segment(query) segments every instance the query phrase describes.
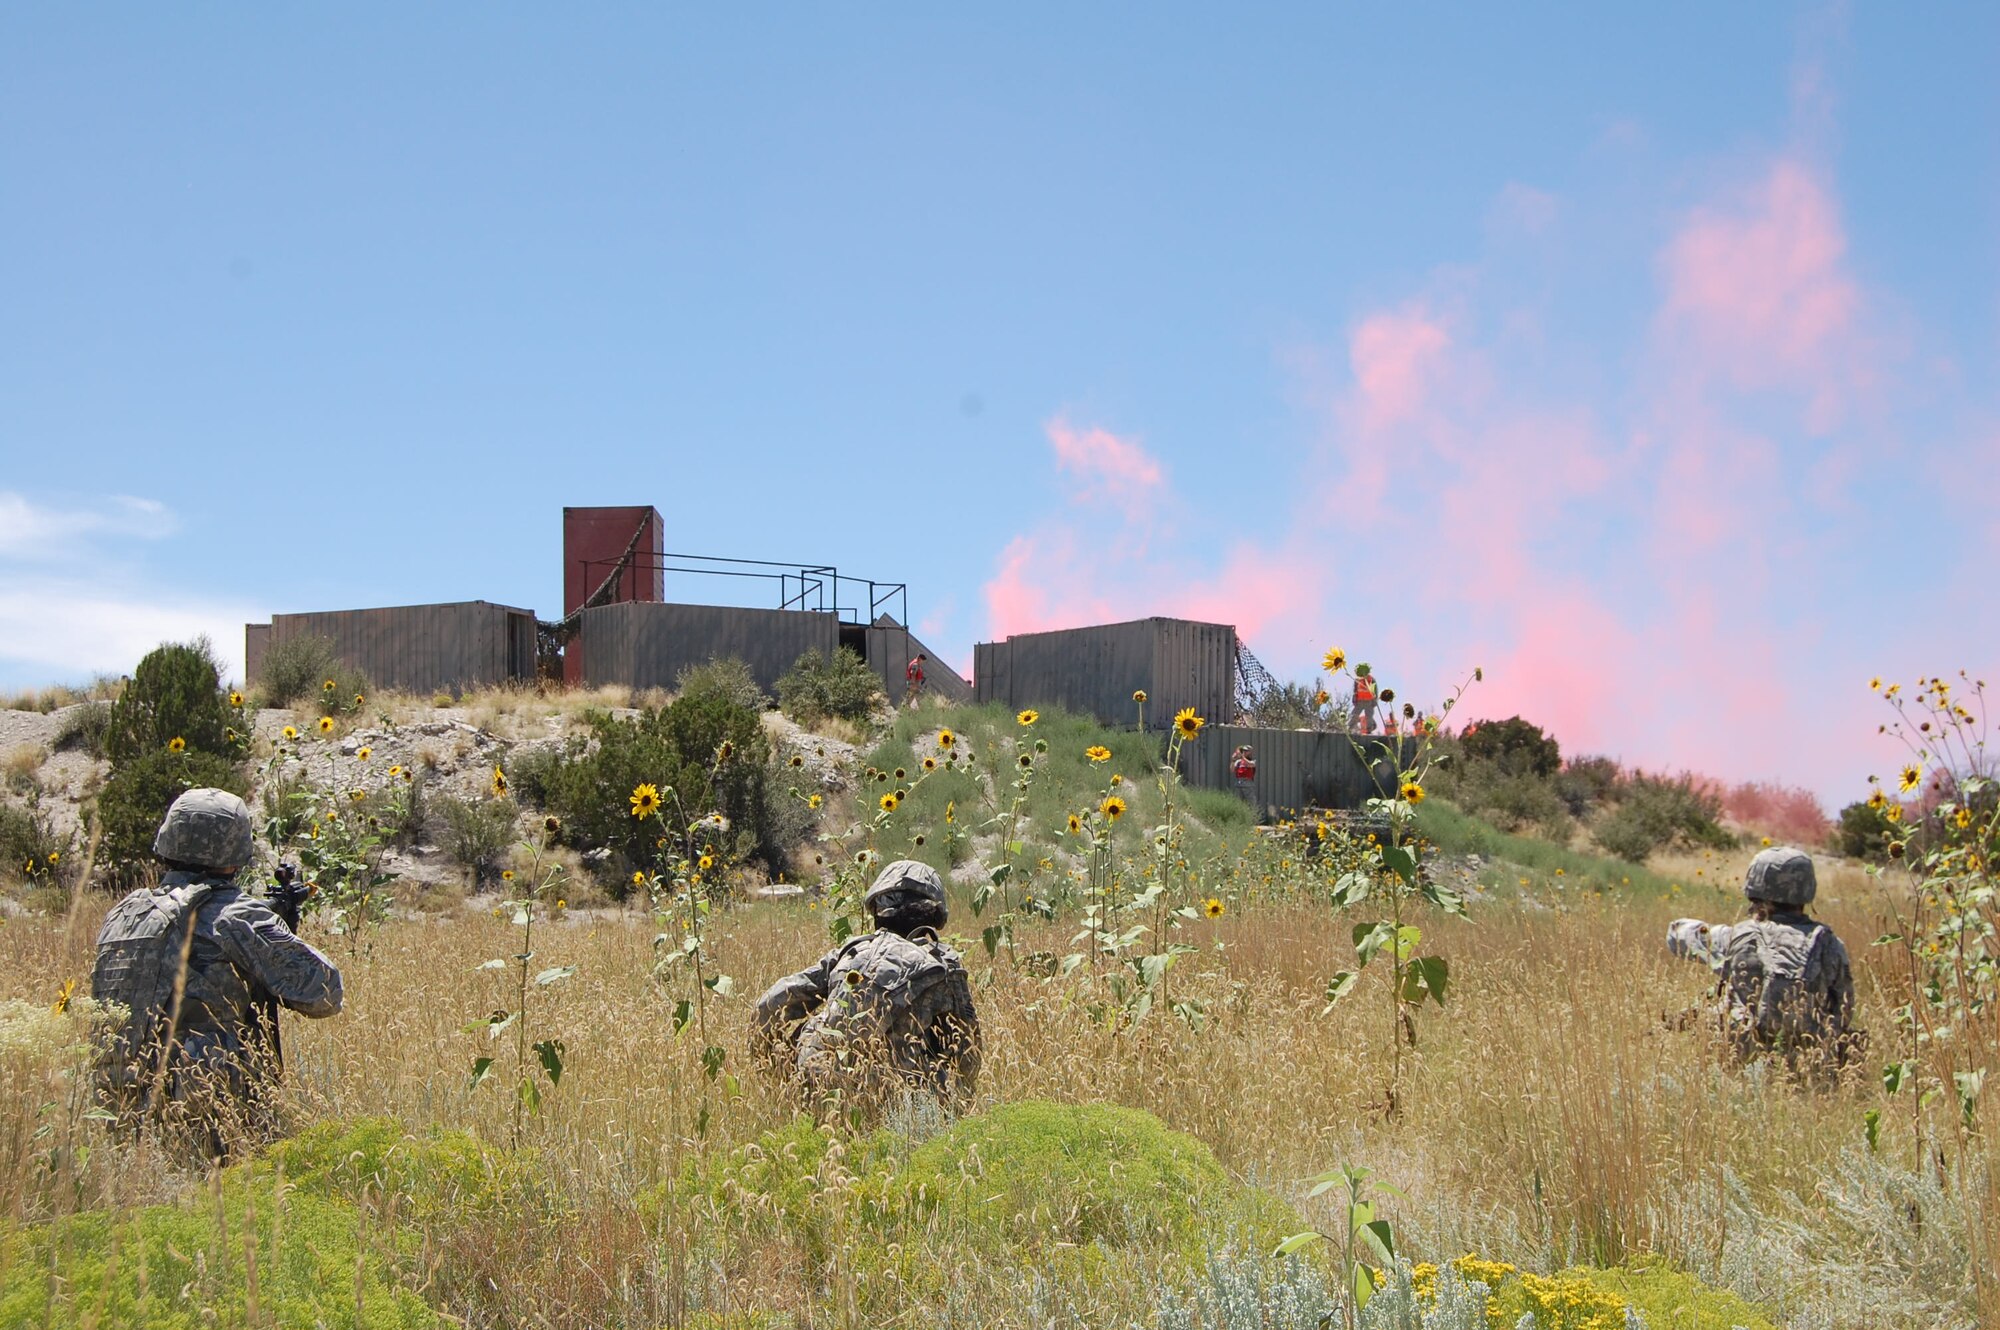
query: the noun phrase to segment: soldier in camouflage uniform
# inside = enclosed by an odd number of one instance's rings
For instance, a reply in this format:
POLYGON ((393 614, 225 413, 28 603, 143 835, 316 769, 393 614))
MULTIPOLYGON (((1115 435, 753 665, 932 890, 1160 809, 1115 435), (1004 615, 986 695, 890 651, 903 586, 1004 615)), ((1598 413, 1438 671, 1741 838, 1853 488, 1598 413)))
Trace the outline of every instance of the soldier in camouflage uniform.
POLYGON ((937 931, 947 920, 946 896, 939 875, 925 863, 903 860, 885 866, 863 899, 878 929, 851 939, 809 968, 777 982, 758 1000, 755 1027, 766 1054, 788 1065, 809 1103, 818 1108, 832 1101, 873 1111, 910 1092, 926 1093, 948 1108, 963 1108, 974 1091, 981 1062, 980 1031, 960 954, 940 940, 937 931))
POLYGON ((176 798, 156 836, 154 851, 167 868, 157 887, 134 891, 112 909, 99 936, 91 990, 98 1001, 117 1004, 129 1013, 99 1059, 99 1078, 106 1100, 129 1124, 155 1116, 211 1154, 221 1154, 232 1136, 261 1129, 264 1084, 276 1073, 275 1003, 315 1018, 336 1015, 342 1006, 341 975, 326 957, 294 935, 296 899, 289 922, 266 901, 245 893, 233 880, 252 857, 252 818, 242 799, 226 791, 198 787, 176 798))
POLYGON ((1847 950, 1830 928, 1807 917, 1803 909, 1816 896, 1816 874, 1810 856, 1789 847, 1766 849, 1752 859, 1744 886, 1750 917, 1733 925, 1712 925, 1686 918, 1669 926, 1668 947, 1676 955, 1706 961, 1718 976, 1717 992, 1725 1034, 1738 1056, 1746 1059, 1775 1051, 1794 1069, 1826 1070, 1839 1065, 1854 1053, 1859 1036, 1853 1028, 1854 992, 1847 950))

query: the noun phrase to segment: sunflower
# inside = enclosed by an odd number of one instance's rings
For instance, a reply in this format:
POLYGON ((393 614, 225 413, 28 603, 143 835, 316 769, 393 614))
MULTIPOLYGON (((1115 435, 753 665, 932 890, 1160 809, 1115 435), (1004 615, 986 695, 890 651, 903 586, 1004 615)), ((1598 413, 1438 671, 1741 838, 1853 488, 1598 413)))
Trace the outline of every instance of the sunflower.
POLYGON ((1132 695, 1132 699, 1135 703, 1143 705, 1148 701, 1148 695, 1144 689, 1137 689, 1132 695))
POLYGON ((1196 714, 1192 707, 1186 707, 1177 712, 1174 721, 1175 726, 1181 738, 1185 741, 1196 737, 1205 724, 1205 720, 1196 714))
POLYGON ((1345 669, 1347 663, 1347 659, 1343 650, 1339 648, 1333 648, 1326 652, 1322 661, 1323 668, 1330 673, 1338 673, 1345 669))
POLYGON ((940 749, 948 751, 953 748, 957 740, 957 736, 948 728, 939 730, 936 741, 940 749))
POLYGON ((1768 836, 1761 837, 1761 843, 1762 847, 1767 848, 1772 845, 1772 838, 1768 836))
POLYGON ((1017 713, 1017 723, 1024 728, 1033 725, 1039 720, 1039 713, 1032 709, 1024 709, 1017 713))
POLYGON ((358 802, 366 798, 366 792, 364 789, 356 788, 349 791, 349 796, 351 800, 358 802))
POLYGON ((894 776, 896 780, 900 781, 905 779, 907 775, 907 771, 904 767, 899 767, 894 770, 894 776))
POLYGON ((55 1001, 51 1009, 52 1013, 58 1015, 65 1014, 78 987, 77 979, 71 978, 65 980, 59 988, 55 1001))
POLYGON ((1110 779, 1109 784, 1114 787, 1120 786, 1125 782, 1122 774, 1114 773, 1110 779))
POLYGON ((1969 829, 1973 820, 1970 810, 1965 808, 1959 808, 1955 814, 1953 819, 1956 827, 1961 830, 1969 829))
POLYGON ((1321 689, 1316 691, 1313 697, 1313 704, 1317 707, 1322 707, 1328 704, 1331 700, 1331 695, 1327 690, 1321 689))
POLYGON ((955 801, 948 801, 944 817, 945 822, 950 825, 955 823, 955 801))
POLYGON ((1093 745, 1086 749, 1085 756, 1093 763, 1099 763, 1109 760, 1112 755, 1109 749, 1101 745, 1093 745))
POLYGON ((1019 754, 1018 763, 1024 769, 1031 768, 1033 764, 1033 756, 1027 753, 1019 754))
POLYGON ((187 746, 183 737, 176 736, 169 741, 167 747, 169 752, 178 753, 184 752, 187 746))
POLYGON ((320 733, 325 734, 330 733, 335 727, 335 722, 331 716, 322 716, 317 723, 317 727, 320 733))
POLYGON ((698 861, 698 868, 704 872, 709 871, 714 865, 715 861, 712 855, 704 854, 698 861))
POLYGON ((646 878, 643 871, 635 870, 632 875, 631 882, 633 886, 645 886, 646 878))
POLYGON ((817 793, 808 796, 807 803, 809 809, 816 810, 822 806, 823 802, 823 796, 817 793))
POLYGON ((1921 771, 1916 765, 1908 765, 1903 768, 1900 777, 1900 791, 1907 793, 1917 788, 1921 780, 1921 771))
POLYGON ((368 761, 372 755, 372 748, 368 746, 363 746, 357 750, 356 755, 357 759, 364 762, 368 761))
POLYGON ((885 812, 893 812, 898 807, 900 800, 894 792, 883 794, 879 801, 880 808, 885 812))
POLYGON ((1126 811, 1127 806, 1125 801, 1117 795, 1110 795, 1103 800, 1100 806, 1100 813, 1108 820, 1114 822, 1126 811))
POLYGON ((1892 823, 1899 823, 1903 817, 1903 807, 1899 804, 1891 804, 1885 812, 1885 817, 1892 823))
POLYGON ((802 755, 798 754, 793 754, 789 759, 789 766, 794 769, 798 769, 802 768, 804 764, 802 755))
POLYGON ((282 737, 287 740, 296 740, 299 736, 299 732, 295 726, 287 725, 282 729, 282 737))
POLYGON ((1419 804, 1427 797, 1427 793, 1420 783, 1413 780, 1404 782, 1401 786, 1399 792, 1401 798, 1412 805, 1419 804))
POLYGON ((934 757, 926 756, 921 763, 922 769, 926 772, 933 772, 937 769, 938 763, 934 757))
POLYGON ((1202 907, 1203 912, 1209 919, 1221 918, 1225 912, 1225 905, 1219 898, 1211 897, 1205 900, 1202 907))
POLYGON ((502 881, 509 882, 513 881, 515 876, 515 871, 511 869, 504 869, 500 874, 502 881))
POLYGON ((733 757, 735 751, 733 742, 725 739, 718 747, 715 754, 715 760, 718 765, 726 763, 733 757))
POLYGON ((392 778, 401 776, 403 773, 403 767, 399 764, 391 766, 388 773, 392 778))
POLYGON ((59 863, 61 856, 59 851, 50 851, 47 856, 47 862, 52 866, 59 863))
POLYGON ((1872 691, 1880 691, 1882 684, 1880 676, 1871 678, 1869 686, 1872 691))
POLYGON ((244 704, 244 696, 240 691, 232 690, 228 696, 229 705, 234 708, 241 708, 244 704))
POLYGON ((644 818, 657 812, 661 804, 661 797, 657 787, 650 783, 644 783, 635 787, 629 797, 631 813, 635 818, 644 818))
POLYGON ((329 678, 323 682, 323 691, 330 693, 334 691, 337 686, 335 681, 329 678))
POLYGON ((1073 813, 1067 816, 1066 825, 1067 834, 1076 835, 1082 830, 1082 824, 1080 817, 1073 813))
POLYGON ((1877 789, 1871 793, 1866 804, 1872 809, 1881 810, 1887 802, 1886 797, 1881 790, 1877 789))
POLYGON ((490 789, 493 797, 497 798, 505 795, 509 788, 507 779, 504 772, 500 766, 496 764, 492 769, 490 781, 490 789))

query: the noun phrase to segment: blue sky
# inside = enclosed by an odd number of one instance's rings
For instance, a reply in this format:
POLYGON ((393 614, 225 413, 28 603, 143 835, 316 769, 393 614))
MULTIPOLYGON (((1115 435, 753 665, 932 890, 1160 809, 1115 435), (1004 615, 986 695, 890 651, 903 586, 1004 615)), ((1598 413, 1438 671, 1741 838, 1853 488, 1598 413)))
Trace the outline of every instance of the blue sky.
POLYGON ((240 654, 240 623, 272 612, 480 597, 559 612, 562 505, 655 503, 684 551, 833 562, 858 575, 907 580, 919 630, 960 666, 994 632, 1157 612, 1233 621, 1279 673, 1304 677, 1338 644, 1429 698, 1477 663, 1490 675, 1466 705, 1545 720, 1570 747, 1841 793, 1881 767, 1866 678, 1995 666, 2000 412, 2000 10, 1520 6, 1467 15, 1012 5, 1004 15, 816 8, 719 13, 444 6, 307 12, 14 7, 0 29, 0 687, 126 670, 150 642, 205 629, 240 654))

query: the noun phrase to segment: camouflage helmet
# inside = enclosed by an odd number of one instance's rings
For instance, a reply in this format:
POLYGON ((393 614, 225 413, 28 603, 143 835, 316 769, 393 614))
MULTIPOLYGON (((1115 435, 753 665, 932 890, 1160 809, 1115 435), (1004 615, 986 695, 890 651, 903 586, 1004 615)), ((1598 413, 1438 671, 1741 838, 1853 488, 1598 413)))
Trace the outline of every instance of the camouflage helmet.
POLYGON ((872 915, 879 900, 890 893, 897 891, 909 891, 934 902, 941 907, 947 906, 943 883, 937 872, 927 864, 912 860, 897 860, 884 867, 864 896, 864 904, 872 915))
POLYGON ((1762 850, 1752 859, 1746 874, 1744 892, 1747 898, 1784 905, 1801 906, 1811 902, 1816 894, 1816 874, 1811 856, 1795 848, 1781 847, 1762 850))
POLYGON ((193 788, 180 795, 170 807, 154 840, 153 853, 163 859, 212 869, 234 871, 249 863, 253 856, 253 832, 250 812, 242 799, 227 791, 214 788, 193 788))

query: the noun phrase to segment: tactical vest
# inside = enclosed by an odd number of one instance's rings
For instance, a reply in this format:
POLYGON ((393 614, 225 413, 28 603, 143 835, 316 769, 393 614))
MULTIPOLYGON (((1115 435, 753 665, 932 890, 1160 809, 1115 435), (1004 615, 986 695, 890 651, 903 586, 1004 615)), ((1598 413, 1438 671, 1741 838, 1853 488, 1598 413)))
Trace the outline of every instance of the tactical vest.
POLYGON ((197 914, 203 901, 219 886, 218 882, 198 880, 156 890, 135 890, 112 909, 99 936, 92 978, 92 997, 100 1003, 116 1003, 129 1013, 112 1033, 98 1068, 109 1090, 118 1096, 138 1090, 146 1075, 163 1070, 162 1053, 169 1041, 177 1041, 197 914))
POLYGON ((921 1076, 934 1070, 928 1065, 935 1050, 928 1048, 927 1035, 933 1019, 950 1007, 948 988, 955 967, 948 949, 934 942, 927 945, 883 930, 857 940, 842 951, 831 972, 827 998, 800 1031, 799 1048, 806 1057, 832 1056, 846 1064, 858 1057, 882 1059, 899 1072, 921 1076))

